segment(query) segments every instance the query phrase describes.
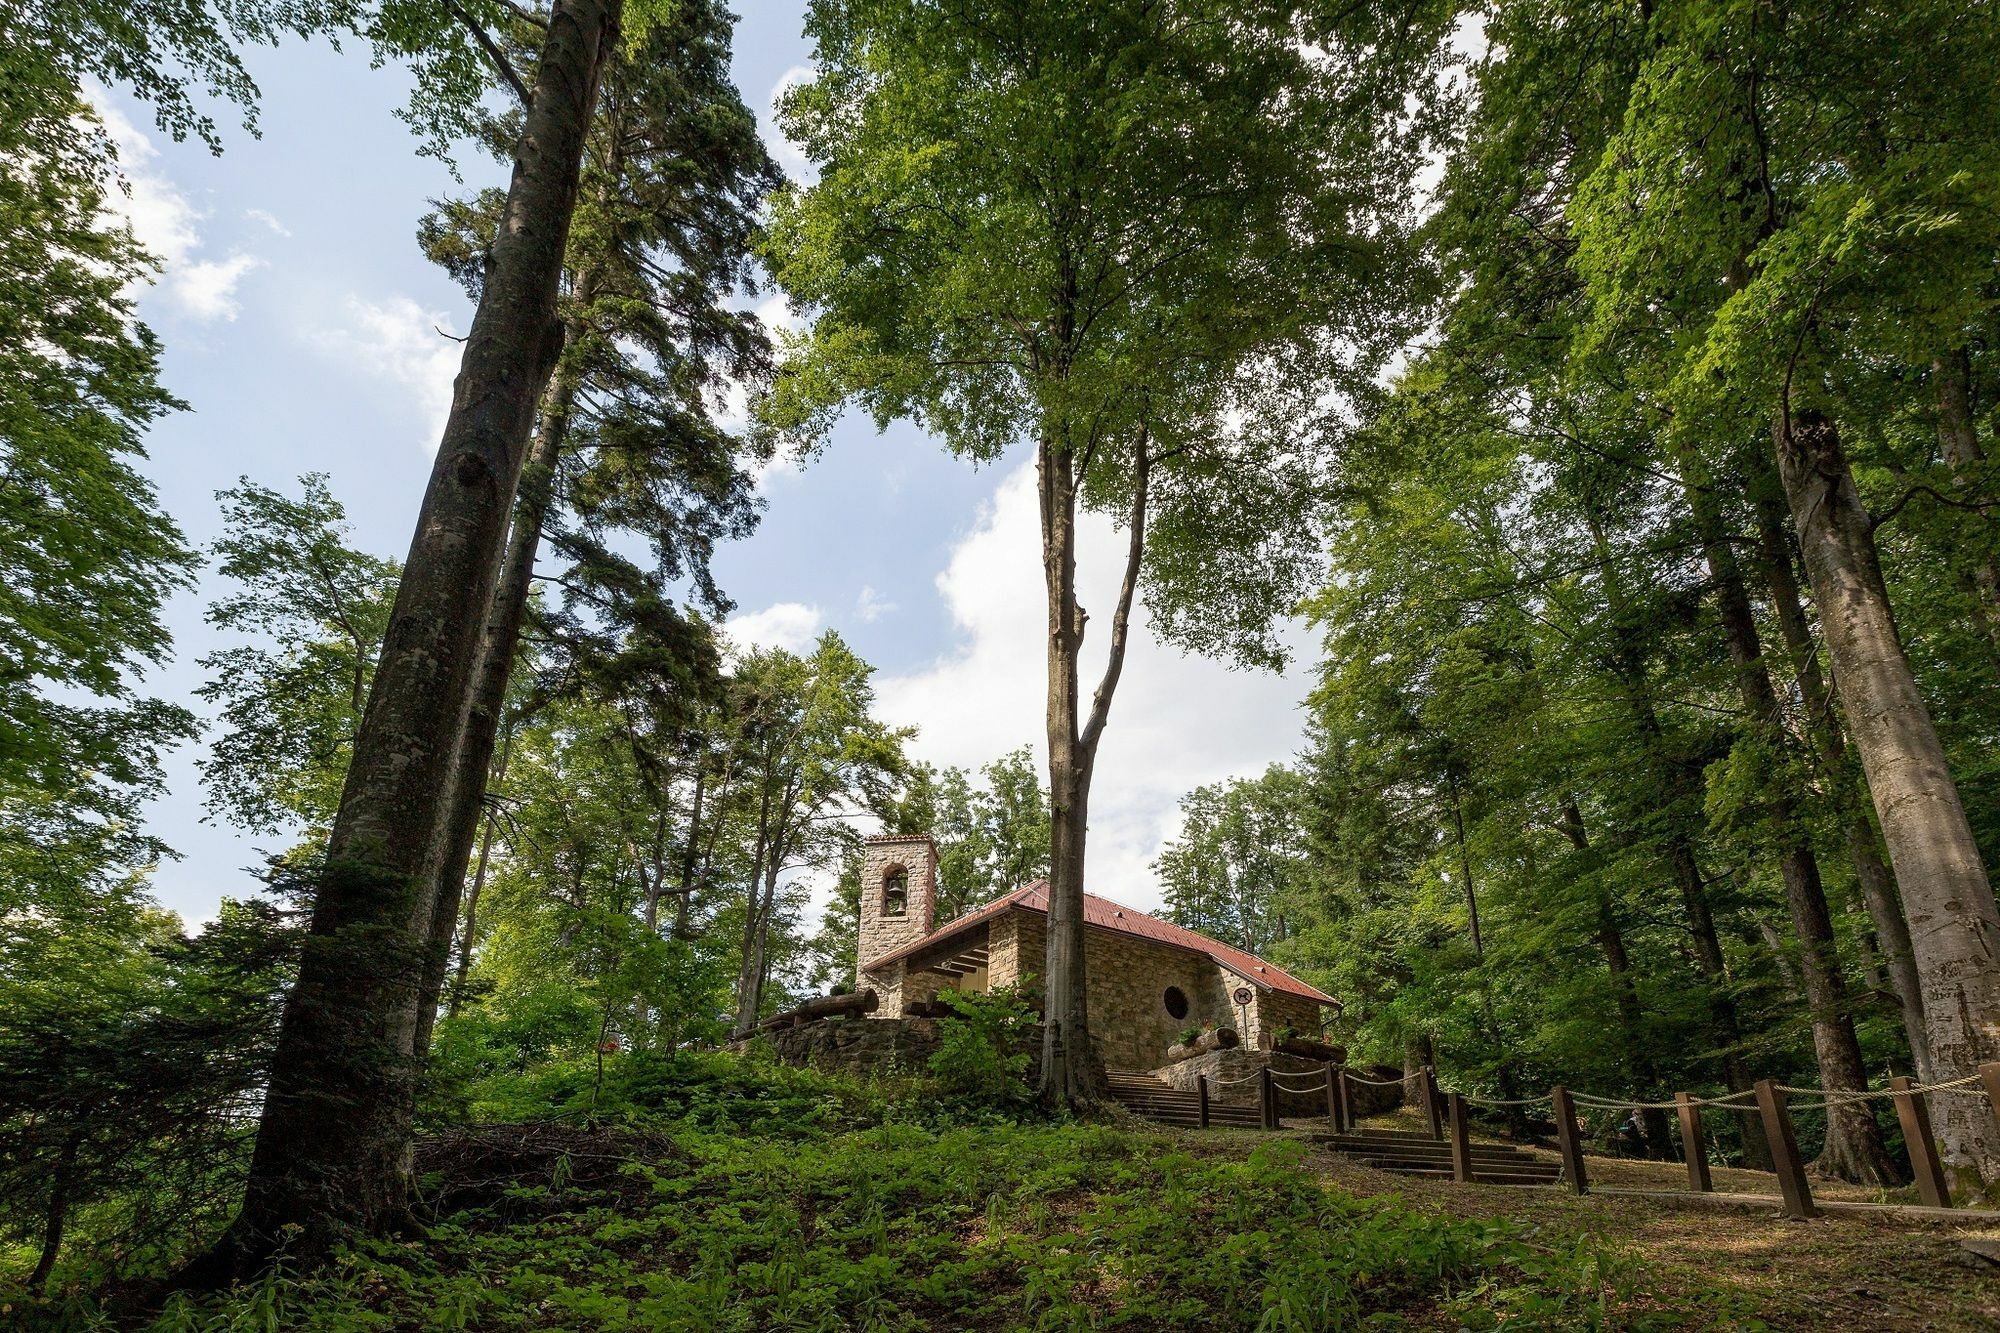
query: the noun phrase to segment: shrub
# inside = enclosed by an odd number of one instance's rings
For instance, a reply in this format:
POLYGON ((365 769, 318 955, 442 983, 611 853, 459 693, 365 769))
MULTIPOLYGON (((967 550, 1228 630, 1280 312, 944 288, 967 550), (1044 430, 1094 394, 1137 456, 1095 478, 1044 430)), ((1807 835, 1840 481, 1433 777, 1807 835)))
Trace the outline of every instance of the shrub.
POLYGON ((956 1016, 940 1021, 940 1048, 930 1057, 929 1068, 948 1097, 972 1107, 1010 1108, 1026 1103, 1030 1092, 1023 1078, 1029 1064, 1029 1056, 1020 1049, 1021 1039, 1034 1020, 1034 1013, 1013 987, 1002 987, 984 995, 945 990, 937 996, 956 1016))

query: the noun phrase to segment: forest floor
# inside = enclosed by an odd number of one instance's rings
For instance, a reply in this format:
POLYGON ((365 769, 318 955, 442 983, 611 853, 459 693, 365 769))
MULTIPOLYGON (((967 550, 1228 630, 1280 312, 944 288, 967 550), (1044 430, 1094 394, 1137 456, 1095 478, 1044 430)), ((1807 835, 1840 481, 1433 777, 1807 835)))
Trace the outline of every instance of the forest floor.
MULTIPOLYGON (((1146 1333, 1308 1333, 1328 1329, 1493 1330, 2000 1329, 2000 1271, 1966 1268, 1954 1228, 1845 1217, 1800 1224, 1753 1212, 1700 1211, 1650 1200, 1419 1181, 1357 1167, 1316 1147, 1308 1125, 1282 1134, 1238 1130, 1174 1131, 1119 1115, 1115 1123, 1048 1123, 952 1098, 922 1079, 862 1084, 730 1056, 626 1057, 604 1067, 576 1060, 530 1076, 497 1076, 417 1145, 425 1231, 357 1245, 309 1272, 283 1266, 250 1286, 156 1310, 155 1333, 315 1333, 690 1330, 714 1333, 865 1329, 875 1333, 1120 1329, 1146 1333)), ((0 1249, 0 1326, 30 1330, 135 1327, 102 1314, 87 1257, 43 1300, 10 1289, 0 1249)))
MULTIPOLYGON (((1775 1210, 1616 1194, 1573 1195, 1559 1189, 1457 1184, 1378 1171, 1319 1149, 1305 1160, 1325 1182, 1361 1197, 1392 1198, 1434 1216, 1517 1222, 1557 1237, 1587 1236, 1633 1267, 1638 1294, 1626 1310, 1629 1318, 1650 1305, 1662 1313, 1704 1311, 1717 1327, 1872 1330, 2000 1330, 2000 1267, 1968 1250, 1961 1241, 2000 1242, 2000 1223, 1919 1221, 1869 1214, 1827 1214, 1810 1221, 1786 1219, 1775 1210)), ((1586 1163, 1594 1186, 1668 1192, 1686 1189, 1683 1165, 1590 1156, 1586 1163)), ((1775 1196, 1775 1182, 1767 1173, 1716 1167, 1711 1175, 1717 1193, 1775 1196)), ((1887 1192, 1814 1178, 1816 1199, 1914 1203, 1909 1190, 1887 1192)), ((1209 1152, 1246 1153, 1267 1136, 1255 1131, 1210 1131, 1189 1137, 1209 1152)), ((1377 1117, 1368 1127, 1415 1130, 1415 1115, 1377 1117)), ((1554 1152, 1529 1147, 1529 1153, 1554 1161, 1554 1152)))

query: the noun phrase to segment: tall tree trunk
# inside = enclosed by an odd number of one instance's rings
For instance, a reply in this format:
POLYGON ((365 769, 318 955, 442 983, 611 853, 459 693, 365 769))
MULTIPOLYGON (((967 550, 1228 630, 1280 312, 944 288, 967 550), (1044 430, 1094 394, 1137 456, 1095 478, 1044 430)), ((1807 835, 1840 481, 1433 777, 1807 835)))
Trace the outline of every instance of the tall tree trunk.
POLYGON ((73 1130, 65 1137, 50 1183, 50 1192, 44 1215, 42 1243, 36 1265, 26 1282, 29 1293, 43 1294, 50 1280, 63 1242, 74 1189, 75 1165, 83 1137, 82 1130, 73 1130))
POLYGON ((1134 443, 1132 497, 1125 568, 1111 626, 1105 668, 1093 695, 1089 717, 1080 724, 1079 660, 1086 616, 1076 597, 1075 570, 1078 462, 1065 444, 1044 437, 1038 452, 1038 481, 1048 619, 1048 684, 1046 722, 1051 782, 1051 862, 1044 986, 1044 1045, 1040 1095, 1045 1104, 1089 1107, 1101 1101, 1105 1073, 1088 1025, 1083 924, 1083 886, 1089 791, 1096 755, 1124 664, 1132 606, 1143 558, 1151 461, 1149 436, 1142 427, 1134 443))
POLYGON ((552 11, 514 161, 512 181, 455 388, 454 399, 397 594, 318 881, 309 933, 284 1013, 241 1212, 217 1244, 180 1275, 188 1284, 217 1284, 262 1268, 289 1227, 291 1253, 316 1258, 349 1233, 379 1233, 405 1218, 415 1075, 411 1031, 437 911, 422 881, 444 817, 440 804, 470 699, 485 617, 495 585, 537 398, 560 350, 555 306, 583 152, 603 65, 615 54, 621 0, 558 0, 552 11))
POLYGON ((672 925, 668 937, 674 941, 687 938, 691 923, 693 898, 699 854, 698 838, 701 826, 706 788, 706 755, 697 758, 691 805, 681 863, 677 898, 672 925))
MULTIPOLYGON (((553 498, 554 471, 564 446, 580 381, 575 368, 562 364, 548 382, 521 481, 506 553, 487 619, 471 704, 465 717, 447 791, 444 819, 426 868, 436 908, 412 1040, 412 1055, 419 1062, 427 1055, 459 902, 482 813, 508 688, 523 628, 542 533, 553 498)), ((588 303, 588 291, 579 291, 579 302, 588 303)))
MULTIPOLYGON (((476 866, 473 877, 464 894, 463 910, 456 950, 455 973, 447 998, 447 1012, 456 1016, 464 1002, 471 955, 477 940, 478 906, 486 882, 496 821, 492 812, 488 811, 483 819, 476 866)), ((491 777, 492 785, 504 781, 512 739, 510 733, 503 743, 491 777)))
MULTIPOLYGON (((1959 489, 1980 499, 1978 471, 1985 460, 1974 421, 1969 351, 1961 348, 1933 363, 1938 409, 1938 429, 1941 447, 1959 489)), ((1970 588, 1976 622, 1996 652, 2000 654, 2000 562, 1995 559, 1985 533, 1978 534, 1963 574, 1970 588)))
MULTIPOLYGON (((1645 1041, 1643 1013, 1630 965, 1628 952, 1609 892, 1599 883, 1594 885, 1595 936, 1613 981, 1615 1002, 1628 1053, 1628 1063, 1635 1086, 1642 1100, 1653 1101, 1665 1090, 1645 1041)), ((1649 1157, 1658 1160, 1672 1160, 1672 1137, 1666 1110, 1654 1106, 1641 1112, 1649 1157)), ((1587 854, 1590 844, 1580 810, 1574 800, 1565 800, 1559 816, 1560 829, 1576 851, 1587 854)))
MULTIPOLYGON (((1706 983, 1713 1032, 1721 1050, 1719 1064, 1724 1083, 1730 1092, 1750 1091, 1754 1084, 1741 1053, 1742 1033, 1718 931, 1694 844, 1684 827, 1671 823, 1665 838, 1668 865, 1685 913, 1697 969, 1706 983)), ((1594 514, 1585 517, 1592 534, 1612 616, 1617 647, 1611 660, 1639 736, 1645 762, 1663 796, 1686 793, 1700 777, 1669 751, 1632 624, 1630 603, 1602 526, 1594 514)), ((1768 1170, 1772 1159, 1758 1118, 1746 1116, 1743 1127, 1746 1166, 1768 1170)))
POLYGON ((746 905, 738 973, 734 994, 735 1011, 731 1031, 740 1036, 755 1028, 756 1012, 753 995, 756 974, 762 965, 756 955, 763 911, 763 895, 768 863, 776 856, 771 828, 773 803, 767 774, 760 791, 757 831, 747 884, 746 905))
POLYGON ((1867 808, 1865 784, 1850 755, 1831 693, 1821 669, 1816 642, 1805 612, 1795 572, 1796 541, 1790 530, 1781 483, 1769 459, 1759 458, 1752 485, 1762 565, 1774 612, 1791 661, 1807 735, 1837 809, 1847 853, 1885 962, 1919 1080, 1935 1081, 1919 981, 1904 906, 1867 808))
MULTIPOLYGON (((1835 678, 1863 765, 1908 916, 1935 1074, 1946 1079, 1970 1075, 1983 1063, 2000 1059, 2000 914, 1938 736, 1901 645, 1874 543, 1872 525, 1855 487, 1835 422, 1814 409, 1794 413, 1786 401, 1774 418, 1774 448, 1826 638, 1835 678)), ((1933 1111, 1940 1151, 1957 1184, 1972 1188, 2000 1187, 2000 1130, 1989 1110, 1972 1098, 1938 1098, 1933 1111)))
MULTIPOLYGON (((1865 1091, 1868 1079, 1851 1016, 1831 918, 1809 830, 1792 796, 1774 784, 1764 795, 1765 813, 1772 831, 1798 951, 1796 963, 1810 1015, 1817 1064, 1822 1087, 1847 1091, 1865 1091)), ((1701 461, 1689 450, 1677 449, 1685 496, 1696 523, 1736 681, 1752 735, 1776 755, 1791 749, 1783 711, 1769 674, 1749 597, 1712 491, 1702 484, 1701 461)), ((1878 1123, 1865 1103, 1829 1108, 1825 1149, 1815 1165, 1817 1171, 1850 1181, 1883 1185, 1900 1183, 1900 1173, 1885 1146, 1878 1123)))
POLYGON ((1049 753, 1051 793, 1051 851, 1043 989, 1044 1039, 1041 1078, 1041 1099, 1053 1106, 1088 1106, 1097 1102, 1096 1052, 1089 1033, 1083 930, 1083 892, 1090 758, 1084 753, 1079 734, 1079 656, 1086 616, 1076 600, 1076 461, 1066 444, 1044 438, 1038 451, 1038 482, 1048 620, 1048 654, 1045 728, 1049 753))

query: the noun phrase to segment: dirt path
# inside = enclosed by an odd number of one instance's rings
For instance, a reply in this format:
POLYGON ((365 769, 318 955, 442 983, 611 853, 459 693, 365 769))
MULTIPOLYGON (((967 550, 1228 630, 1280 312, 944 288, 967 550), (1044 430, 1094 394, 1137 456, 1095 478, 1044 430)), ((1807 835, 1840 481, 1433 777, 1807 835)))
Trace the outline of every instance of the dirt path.
MULTIPOLYGON (((1627 1264, 1629 1281, 1661 1309, 1705 1313, 1712 1328, 1754 1327, 1872 1333, 1876 1330, 2000 1330, 2000 1268, 1967 1252, 1960 1239, 2000 1241, 2000 1226, 1911 1223, 1849 1214, 1795 1222, 1767 1212, 1606 1195, 1575 1196, 1553 1189, 1469 1185, 1403 1176, 1359 1166, 1323 1150, 1307 1160, 1328 1182, 1361 1196, 1395 1196, 1423 1210, 1463 1217, 1511 1219, 1547 1229, 1552 1240, 1587 1236, 1605 1245, 1627 1264)), ((1676 1164, 1589 1157, 1587 1166, 1595 1184, 1671 1191, 1685 1188, 1684 1168, 1676 1164)), ((1254 1131, 1213 1131, 1181 1134, 1193 1151, 1246 1152, 1265 1137, 1254 1131)), ((1713 1173, 1718 1192, 1772 1194, 1776 1188, 1768 1174, 1718 1168, 1713 1173)), ((1882 1192, 1814 1181, 1824 1197, 1880 1201, 1882 1192)))

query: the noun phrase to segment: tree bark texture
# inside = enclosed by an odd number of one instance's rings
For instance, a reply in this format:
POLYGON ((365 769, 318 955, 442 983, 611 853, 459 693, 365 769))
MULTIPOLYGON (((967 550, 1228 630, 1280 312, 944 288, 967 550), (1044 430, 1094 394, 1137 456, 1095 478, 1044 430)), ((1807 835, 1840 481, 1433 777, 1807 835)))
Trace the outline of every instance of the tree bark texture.
MULTIPOLYGON (((1779 783, 1763 796, 1797 946, 1798 977, 1809 1009, 1817 1065, 1823 1088, 1865 1091, 1867 1075, 1851 1015, 1831 917, 1809 829, 1794 799, 1779 783)), ((1751 602, 1712 491, 1699 483, 1699 461, 1682 450, 1680 457, 1685 497, 1694 516, 1739 692, 1751 732, 1777 756, 1791 749, 1784 714, 1767 668, 1751 602)), ((1854 1182, 1884 1185, 1901 1183, 1900 1174, 1883 1141, 1879 1125, 1865 1104, 1829 1108, 1825 1150, 1815 1166, 1819 1172, 1854 1182)))
POLYGON ((471 701, 462 725, 437 840, 425 869, 436 910, 428 946, 412 1044, 412 1055, 420 1063, 427 1054, 468 868, 481 820, 510 680, 523 628, 543 528, 553 500, 554 470, 564 446, 579 384, 577 372, 563 365, 548 380, 528 455, 522 470, 507 547, 484 630, 471 701))
POLYGON ((182 1274, 190 1284, 216 1284, 261 1268, 275 1251, 284 1227, 297 1226, 289 1252, 314 1257, 348 1234, 381 1232, 405 1218, 414 1087, 413 1028, 437 906, 423 883, 443 815, 440 807, 466 712, 536 403, 558 354, 556 301, 585 142, 603 66, 615 51, 621 0, 557 0, 515 156, 512 178, 443 436, 413 538, 320 874, 309 933, 285 1010, 241 1212, 213 1249, 182 1274))
POLYGON ((1083 901, 1088 802, 1095 759, 1124 662, 1132 605, 1143 558, 1150 462, 1148 436, 1141 429, 1133 446, 1133 495, 1128 520, 1128 551, 1118 599, 1112 618, 1105 669, 1094 692, 1087 720, 1081 719, 1079 658, 1087 619, 1076 592, 1076 526, 1080 472, 1076 456, 1065 443, 1044 437, 1037 454, 1038 484, 1048 618, 1048 678, 1046 728, 1051 780, 1051 846, 1044 986, 1044 1038, 1041 1096, 1046 1104, 1088 1107, 1101 1102, 1105 1073, 1089 1029, 1086 990, 1083 901))
MULTIPOLYGON (((1933 723, 1901 645, 1874 543, 1872 527, 1853 480, 1835 422, 1816 410, 1792 412, 1787 404, 1775 415, 1774 449, 1824 630, 1835 681, 1858 749, 1907 913, 1935 1073, 1946 1079, 1974 1074, 1981 1063, 2000 1059, 2000 915, 1933 723)), ((1982 1188, 2000 1185, 2000 1131, 1989 1109, 1972 1098, 1939 1097, 1933 1110, 1939 1149, 1957 1185, 1982 1188)))
POLYGON ((1084 950, 1083 885, 1090 761, 1079 739, 1079 656, 1085 616, 1077 601, 1075 564, 1077 483, 1072 452, 1060 442, 1044 439, 1038 451, 1038 483, 1048 621, 1046 723, 1051 785, 1051 840, 1045 963, 1043 981, 1044 1040, 1041 1087, 1042 1100, 1053 1106, 1089 1105, 1095 1101, 1094 1051, 1089 1034, 1084 950))
POLYGON ((1807 618, 1795 571, 1797 548, 1776 472, 1765 462, 1764 475, 1753 481, 1761 561, 1774 612, 1790 658, 1807 736, 1839 814, 1846 850, 1882 953, 1920 1082, 1934 1081, 1919 981, 1904 907, 1867 808, 1865 781, 1852 760, 1829 687, 1822 672, 1815 638, 1807 618))

